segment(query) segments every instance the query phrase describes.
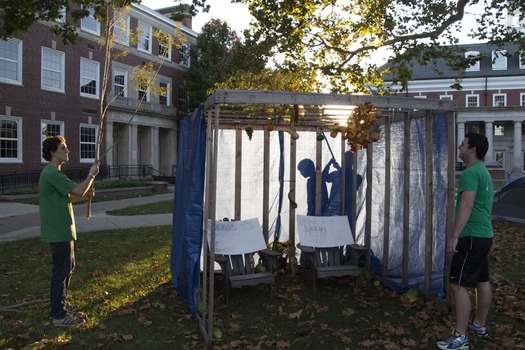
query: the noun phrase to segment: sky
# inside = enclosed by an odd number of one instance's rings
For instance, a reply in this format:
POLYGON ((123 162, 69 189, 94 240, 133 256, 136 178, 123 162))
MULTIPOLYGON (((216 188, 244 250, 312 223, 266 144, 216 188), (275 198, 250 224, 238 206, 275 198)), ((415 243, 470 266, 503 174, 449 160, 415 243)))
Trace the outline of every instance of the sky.
MULTIPOLYGON (((207 1, 211 6, 210 12, 206 14, 200 13, 192 20, 192 29, 200 33, 200 28, 212 18, 218 18, 227 22, 230 28, 234 29, 239 34, 241 34, 243 30, 248 28, 251 17, 248 10, 247 5, 241 4, 232 4, 230 0, 209 0, 207 1)), ((173 0, 142 0, 142 4, 150 8, 155 9, 173 6, 181 3, 173 0)), ((183 2, 187 3, 190 1, 185 1, 183 2)))

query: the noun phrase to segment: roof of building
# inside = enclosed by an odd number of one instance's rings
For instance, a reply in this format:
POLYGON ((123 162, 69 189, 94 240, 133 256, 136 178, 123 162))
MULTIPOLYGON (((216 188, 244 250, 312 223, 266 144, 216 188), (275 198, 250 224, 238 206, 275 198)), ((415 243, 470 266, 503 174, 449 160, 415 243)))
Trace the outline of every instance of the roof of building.
MULTIPOLYGON (((467 52, 476 51, 480 53, 481 57, 479 70, 471 71, 466 71, 463 78, 482 77, 510 76, 521 75, 525 75, 525 69, 520 68, 520 51, 518 45, 514 43, 507 43, 502 49, 498 46, 485 43, 478 43, 474 44, 468 44, 458 45, 456 46, 463 49, 467 52), (506 50, 509 56, 507 58, 507 69, 492 69, 492 50, 506 50)), ((413 71, 412 80, 445 79, 454 79, 458 77, 458 72, 450 68, 443 59, 437 59, 435 62, 431 61, 425 65, 421 65, 416 61, 412 61, 413 71)), ((384 80, 386 81, 390 80, 390 75, 385 75, 384 80)), ((453 47, 450 46, 451 52, 453 52, 453 47)), ((388 63, 383 66, 387 67, 388 63)))

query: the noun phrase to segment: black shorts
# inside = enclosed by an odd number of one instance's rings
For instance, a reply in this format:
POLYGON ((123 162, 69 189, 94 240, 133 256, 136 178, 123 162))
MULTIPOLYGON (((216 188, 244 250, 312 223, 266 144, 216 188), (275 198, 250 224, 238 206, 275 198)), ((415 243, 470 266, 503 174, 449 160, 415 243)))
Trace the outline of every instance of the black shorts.
POLYGON ((478 282, 489 282, 488 256, 493 242, 493 238, 467 237, 460 237, 456 247, 457 252, 453 254, 450 270, 450 283, 466 287, 476 287, 478 282))

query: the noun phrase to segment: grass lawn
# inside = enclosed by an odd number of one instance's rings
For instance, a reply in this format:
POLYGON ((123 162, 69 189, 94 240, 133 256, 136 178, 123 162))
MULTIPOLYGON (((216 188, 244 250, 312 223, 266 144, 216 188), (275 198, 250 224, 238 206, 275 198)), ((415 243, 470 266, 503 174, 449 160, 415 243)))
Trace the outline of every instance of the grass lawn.
MULTIPOLYGON (((50 326, 47 301, 20 307, 24 312, 0 312, 0 349, 204 349, 196 321, 188 314, 186 306, 171 285, 169 267, 171 227, 158 227, 143 229, 106 231, 82 234, 76 244, 77 267, 72 279, 70 300, 77 315, 87 320, 86 326, 75 329, 61 329, 50 326)), ((229 305, 225 307, 221 289, 216 291, 215 324, 223 330, 224 338, 213 341, 213 349, 434 349, 436 339, 446 336, 453 322, 453 316, 442 301, 407 303, 401 295, 364 281, 356 288, 354 279, 346 278, 320 280, 315 296, 310 284, 298 275, 277 276, 274 298, 270 299, 264 286, 258 286, 232 290, 229 305)), ((494 302, 488 322, 491 338, 483 340, 471 336, 471 349, 522 349, 525 342, 525 276, 522 262, 525 258, 525 225, 495 222, 497 242, 491 258, 494 293, 494 302)), ((50 273, 50 255, 48 246, 36 238, 12 242, 0 242, 0 307, 47 298, 50 273)))
POLYGON ((153 203, 135 206, 114 210, 108 211, 107 213, 108 215, 123 216, 138 215, 161 214, 169 214, 173 213, 173 200, 166 200, 153 203))

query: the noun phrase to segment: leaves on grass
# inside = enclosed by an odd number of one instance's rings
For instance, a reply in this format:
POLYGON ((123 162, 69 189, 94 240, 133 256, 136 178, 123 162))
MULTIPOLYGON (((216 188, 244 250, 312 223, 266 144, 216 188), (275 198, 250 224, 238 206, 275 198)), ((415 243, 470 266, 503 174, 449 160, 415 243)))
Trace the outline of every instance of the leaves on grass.
POLYGON ((299 311, 292 313, 289 314, 288 318, 291 319, 296 319, 294 318, 300 319, 301 315, 303 311, 303 309, 300 309, 299 311))

